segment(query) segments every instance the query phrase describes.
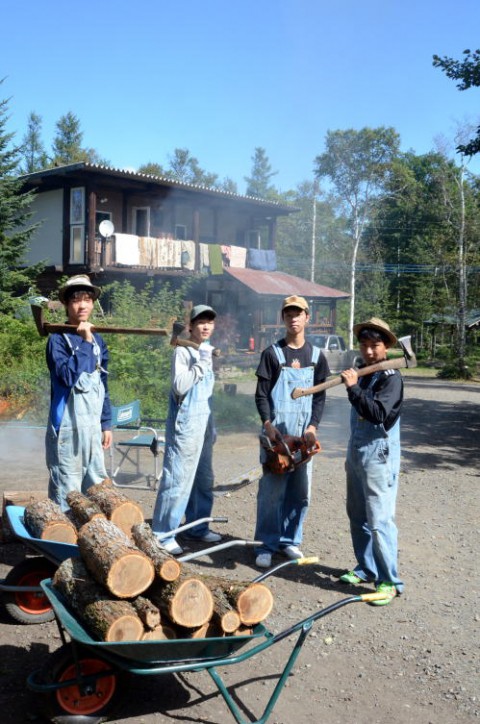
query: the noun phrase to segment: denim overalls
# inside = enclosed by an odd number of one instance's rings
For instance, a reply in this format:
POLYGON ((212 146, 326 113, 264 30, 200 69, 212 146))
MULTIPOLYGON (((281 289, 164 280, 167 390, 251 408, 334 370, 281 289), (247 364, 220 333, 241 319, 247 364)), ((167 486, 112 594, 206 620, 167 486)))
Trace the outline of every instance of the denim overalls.
MULTIPOLYGON (((400 418, 387 433, 382 424, 375 425, 359 417, 358 412, 352 407, 350 420, 351 432, 346 461, 347 493, 347 512, 349 517, 353 548, 358 564, 354 570, 359 577, 367 581, 394 583, 400 593, 403 588, 403 582, 398 578, 397 567, 397 529, 395 521, 395 511, 400 465, 400 418)), ((381 373, 373 374, 365 391, 371 398, 374 394, 373 388, 381 373)))
MULTIPOLYGON (((186 523, 210 516, 213 505, 213 482, 212 453, 214 428, 211 410, 211 401, 214 384, 214 373, 210 367, 198 382, 192 386, 185 396, 180 398, 171 389, 166 427, 166 437, 163 469, 153 515, 152 526, 155 533, 164 533, 174 530, 180 526, 184 514, 186 523)), ((208 532, 208 522, 188 530, 189 536, 200 538, 208 532)), ((198 360, 197 354, 189 347, 191 367, 198 360)), ((162 544, 173 541, 173 537, 162 540, 162 544)))
MULTIPOLYGON (((74 490, 84 492, 92 485, 99 483, 107 477, 102 444, 101 416, 105 395, 105 389, 101 380, 100 348, 94 337, 93 352, 97 360, 96 369, 90 373, 83 371, 70 392, 58 432, 54 428, 50 419, 47 427, 46 438, 46 463, 50 473, 48 496, 65 510, 69 507, 66 501, 67 494, 74 490)), ((64 337, 74 356, 75 351, 69 338, 65 333, 64 337)))
MULTIPOLYGON (((303 523, 309 506, 312 475, 312 460, 291 472, 279 475, 264 470, 259 486, 257 497, 257 519, 255 539, 264 543, 255 550, 257 554, 264 552, 275 552, 288 545, 300 545, 303 534, 303 523)), ((278 344, 273 344, 273 349, 281 366, 280 375, 272 390, 271 395, 274 409, 272 423, 282 434, 302 436, 310 420, 312 408, 312 396, 306 396, 293 400, 291 396, 292 390, 297 387, 312 387, 314 379, 314 367, 319 359, 320 348, 313 346, 311 366, 303 368, 287 367, 284 352, 278 344)), ((261 449, 260 462, 265 462, 261 449)))

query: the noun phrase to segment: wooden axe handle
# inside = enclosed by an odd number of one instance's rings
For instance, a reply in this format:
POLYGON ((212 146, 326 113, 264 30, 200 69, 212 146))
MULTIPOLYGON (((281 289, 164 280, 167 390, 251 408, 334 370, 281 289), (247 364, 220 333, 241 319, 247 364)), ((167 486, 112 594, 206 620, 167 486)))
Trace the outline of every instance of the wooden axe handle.
MULTIPOLYGON (((91 331, 103 334, 107 334, 111 333, 116 334, 156 335, 166 336, 171 333, 167 330, 158 328, 141 328, 100 326, 94 325, 91 331)), ((62 333, 66 332, 75 333, 77 329, 77 325, 46 323, 43 324, 44 337, 51 333, 62 333)))
MULTIPOLYGON (((173 346, 177 346, 190 347, 198 350, 200 346, 199 344, 193 341, 188 339, 176 338, 174 342, 173 341, 173 346)), ((221 349, 215 348, 212 352, 212 356, 219 357, 221 354, 221 349)))
MULTIPOLYGON (((414 366, 411 359, 408 366, 407 361, 404 356, 398 358, 387 360, 356 370, 359 378, 376 372, 393 369, 400 369, 409 366, 414 366)), ((290 396, 294 399, 309 395, 337 386, 343 383, 342 377, 339 376, 309 388, 294 388, 290 396)))

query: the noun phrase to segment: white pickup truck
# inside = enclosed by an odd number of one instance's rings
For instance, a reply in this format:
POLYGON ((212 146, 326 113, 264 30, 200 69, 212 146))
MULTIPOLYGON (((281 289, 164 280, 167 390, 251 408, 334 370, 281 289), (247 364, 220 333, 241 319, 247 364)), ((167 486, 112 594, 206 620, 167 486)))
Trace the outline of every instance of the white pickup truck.
POLYGON ((331 374, 336 374, 351 367, 357 367, 362 363, 362 359, 358 350, 350 350, 348 349, 342 336, 331 334, 307 334, 306 339, 313 345, 320 347, 328 362, 331 374))

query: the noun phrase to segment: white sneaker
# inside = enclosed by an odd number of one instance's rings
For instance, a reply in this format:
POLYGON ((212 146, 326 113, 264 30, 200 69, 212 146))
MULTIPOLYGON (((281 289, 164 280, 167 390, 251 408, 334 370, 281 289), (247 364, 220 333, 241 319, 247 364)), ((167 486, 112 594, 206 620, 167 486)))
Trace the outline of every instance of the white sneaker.
POLYGON ((272 563, 272 555, 269 553, 260 553, 256 558, 256 564, 258 567, 265 568, 270 568, 272 563))
POLYGON ((304 556, 302 552, 298 547, 293 545, 290 545, 283 548, 281 552, 288 558, 291 560, 295 560, 303 558, 304 556))
POLYGON ((223 537, 219 534, 212 531, 208 531, 205 535, 200 538, 201 541, 207 543, 216 543, 221 541, 223 537))
POLYGON ((175 539, 172 540, 165 543, 161 542, 160 543, 162 547, 162 548, 172 555, 179 555, 183 553, 183 549, 178 545, 175 539))

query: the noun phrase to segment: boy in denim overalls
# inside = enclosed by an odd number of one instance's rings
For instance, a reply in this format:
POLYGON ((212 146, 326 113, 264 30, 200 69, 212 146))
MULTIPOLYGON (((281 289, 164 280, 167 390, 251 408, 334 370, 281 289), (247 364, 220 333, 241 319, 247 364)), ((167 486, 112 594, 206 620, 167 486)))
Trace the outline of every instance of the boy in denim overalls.
MULTIPOLYGON (((341 582, 353 584, 359 584, 369 581, 374 582, 377 590, 388 595, 384 600, 374 601, 372 605, 386 605, 403 590, 403 583, 397 573, 397 529, 395 521, 395 510, 400 464, 400 415, 403 399, 403 380, 398 370, 381 371, 359 378, 355 369, 348 369, 341 374, 352 407, 350 421, 351 433, 346 457, 347 507, 354 552, 358 566, 339 577, 341 582)), ((360 351, 367 366, 387 359, 387 350, 398 342, 387 323, 377 318, 372 318, 366 322, 355 325, 354 330, 360 345, 360 351)))

